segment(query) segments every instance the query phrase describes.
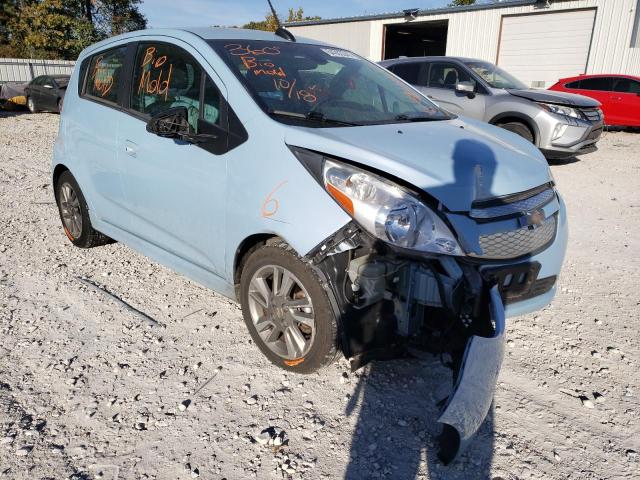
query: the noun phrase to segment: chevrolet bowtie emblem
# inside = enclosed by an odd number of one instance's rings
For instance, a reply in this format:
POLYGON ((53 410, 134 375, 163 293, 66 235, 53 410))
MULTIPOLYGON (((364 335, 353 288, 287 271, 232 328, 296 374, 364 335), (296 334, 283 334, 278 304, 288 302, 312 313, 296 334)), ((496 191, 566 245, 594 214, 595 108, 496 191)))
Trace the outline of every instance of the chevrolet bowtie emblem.
POLYGON ((535 228, 540 226, 544 223, 545 217, 543 210, 539 209, 533 211, 525 212, 520 222, 522 226, 526 226, 535 228))

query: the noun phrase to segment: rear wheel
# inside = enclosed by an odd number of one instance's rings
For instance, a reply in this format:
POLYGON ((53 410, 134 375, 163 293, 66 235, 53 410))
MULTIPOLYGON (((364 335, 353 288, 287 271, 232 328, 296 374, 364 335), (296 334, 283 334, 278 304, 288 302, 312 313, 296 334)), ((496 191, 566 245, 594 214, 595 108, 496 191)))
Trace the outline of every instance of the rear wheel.
POLYGON ((61 113, 63 108, 63 100, 61 97, 57 102, 57 109, 58 113, 61 113))
POLYGON ((55 189, 55 195, 64 231, 70 241, 76 246, 82 248, 90 248, 103 245, 111 242, 110 238, 93 229, 89 216, 88 206, 80 188, 72 174, 68 171, 64 171, 59 177, 55 189))
POLYGON ((32 97, 28 97, 27 100, 27 106, 31 113, 36 113, 39 111, 36 107, 35 103, 32 97))
POLYGON ((240 296, 244 320, 254 341, 266 357, 274 364, 284 369, 300 373, 312 373, 334 361, 338 351, 338 335, 337 322, 327 294, 315 272, 295 254, 286 243, 277 241, 254 251, 247 260, 242 271, 240 296))
POLYGON ((532 143, 534 143, 534 136, 532 132, 528 126, 520 122, 506 122, 504 123, 498 123, 497 126, 499 127, 517 134, 532 143))

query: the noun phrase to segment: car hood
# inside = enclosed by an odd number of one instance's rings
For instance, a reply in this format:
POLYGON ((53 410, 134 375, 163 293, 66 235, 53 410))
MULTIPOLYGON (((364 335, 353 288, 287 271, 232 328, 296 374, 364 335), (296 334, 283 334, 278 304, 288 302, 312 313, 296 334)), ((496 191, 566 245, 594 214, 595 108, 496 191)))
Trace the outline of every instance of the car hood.
POLYGON ((550 103, 569 106, 584 107, 597 107, 601 105, 598 101, 585 96, 563 92, 545 90, 527 89, 510 89, 506 91, 512 95, 530 100, 536 102, 550 103))
POLYGON ((470 211, 473 200, 482 200, 522 192, 539 186, 551 180, 547 162, 536 147, 515 134, 481 122, 460 117, 454 120, 355 127, 317 129, 290 127, 285 139, 287 144, 309 149, 354 162, 391 175, 405 181, 426 192, 452 211, 470 211))

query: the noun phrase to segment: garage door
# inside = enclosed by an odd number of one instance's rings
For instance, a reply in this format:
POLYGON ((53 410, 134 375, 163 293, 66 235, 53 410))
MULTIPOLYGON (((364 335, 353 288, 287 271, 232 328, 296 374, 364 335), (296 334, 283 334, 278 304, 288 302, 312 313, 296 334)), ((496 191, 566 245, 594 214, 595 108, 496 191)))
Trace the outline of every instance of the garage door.
POLYGON ((589 9, 503 17, 498 58, 498 65, 514 75, 531 87, 549 87, 561 78, 585 73, 593 30, 596 9, 589 9))

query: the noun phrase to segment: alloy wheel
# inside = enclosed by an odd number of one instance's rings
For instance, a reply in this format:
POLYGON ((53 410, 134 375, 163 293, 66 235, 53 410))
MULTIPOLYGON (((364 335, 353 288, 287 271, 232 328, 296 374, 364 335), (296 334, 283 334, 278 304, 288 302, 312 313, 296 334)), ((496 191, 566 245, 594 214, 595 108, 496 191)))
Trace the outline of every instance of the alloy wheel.
POLYGON ((271 351, 282 358, 289 360, 294 360, 304 357, 312 347, 316 331, 316 325, 312 301, 306 289, 295 275, 286 268, 275 265, 266 265, 258 270, 251 278, 248 295, 249 307, 251 318, 260 337, 271 351))
POLYGON ((82 233, 82 217, 79 200, 77 194, 69 183, 63 183, 60 190, 60 206, 61 216, 65 227, 73 239, 79 238, 82 233))

